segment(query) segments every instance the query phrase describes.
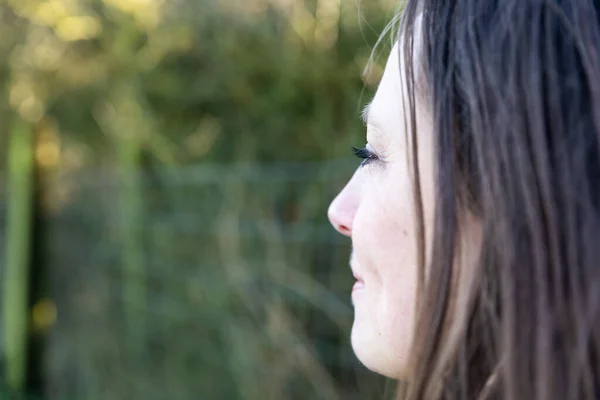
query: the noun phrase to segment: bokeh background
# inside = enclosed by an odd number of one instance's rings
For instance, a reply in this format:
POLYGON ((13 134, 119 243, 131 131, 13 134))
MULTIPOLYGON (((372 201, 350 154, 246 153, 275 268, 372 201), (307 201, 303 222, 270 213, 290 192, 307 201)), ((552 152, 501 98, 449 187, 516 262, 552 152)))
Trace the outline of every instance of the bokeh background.
POLYGON ((352 319, 350 292, 353 281, 348 266, 349 240, 336 234, 326 219, 326 207, 359 163, 350 156, 350 147, 365 144, 359 109, 371 98, 390 46, 386 41, 368 74, 363 74, 375 42, 397 8, 396 0, 113 0, 5 0, 0 2, 0 255, 0 398, 53 399, 344 399, 381 398, 387 391, 387 383, 362 367, 353 354, 348 340, 352 319))

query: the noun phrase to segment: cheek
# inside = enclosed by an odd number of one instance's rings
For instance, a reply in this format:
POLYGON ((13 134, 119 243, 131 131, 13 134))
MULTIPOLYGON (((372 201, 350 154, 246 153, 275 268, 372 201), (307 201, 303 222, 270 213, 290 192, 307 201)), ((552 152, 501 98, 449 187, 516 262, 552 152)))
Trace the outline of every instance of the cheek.
POLYGON ((354 228, 354 248, 358 260, 366 275, 365 278, 367 286, 371 283, 371 289, 376 290, 379 301, 379 310, 392 320, 400 316, 412 315, 412 308, 414 304, 414 288, 416 284, 417 268, 417 253, 415 236, 416 230, 410 178, 393 171, 385 171, 395 178, 388 182, 383 178, 367 191, 356 216, 354 228))
POLYGON ((414 211, 410 200, 411 196, 405 186, 401 185, 398 190, 382 193, 374 198, 374 208, 373 217, 366 221, 364 227, 365 236, 363 241, 367 255, 368 269, 373 271, 375 284, 379 287, 381 312, 390 323, 394 324, 401 320, 403 324, 410 322, 404 319, 412 314, 413 310, 417 272, 417 257, 415 235, 414 211))
POLYGON ((392 171, 386 171, 387 175, 397 178, 395 179, 385 179, 385 177, 375 180, 365 189, 363 200, 355 217, 353 240, 358 257, 369 264, 368 268, 381 275, 391 278, 398 278, 402 274, 403 268, 407 263, 414 264, 411 260, 415 255, 415 225, 414 210, 412 199, 411 184, 408 178, 392 171))
POLYGON ((410 350, 414 325, 414 307, 416 299, 416 281, 417 271, 415 243, 414 211, 412 205, 412 193, 409 179, 397 172, 389 182, 382 178, 374 181, 371 187, 366 190, 354 223, 353 238, 354 250, 360 269, 364 274, 365 290, 355 302, 355 322, 353 330, 353 345, 361 360, 369 367, 388 376, 398 377, 402 375, 410 350))

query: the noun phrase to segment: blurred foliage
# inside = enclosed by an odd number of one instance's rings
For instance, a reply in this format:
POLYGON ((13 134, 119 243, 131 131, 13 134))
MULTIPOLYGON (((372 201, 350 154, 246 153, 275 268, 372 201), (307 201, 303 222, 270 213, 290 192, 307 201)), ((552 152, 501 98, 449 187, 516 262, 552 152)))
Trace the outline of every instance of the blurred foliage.
MULTIPOLYGON (((377 61, 368 75, 362 74, 379 33, 394 11, 395 2, 384 0, 360 3, 343 0, 6 0, 0 4, 0 76, 3 86, 0 104, 0 159, 5 160, 12 121, 23 120, 35 131, 36 195, 32 304, 30 312, 33 353, 29 384, 47 399, 254 399, 361 398, 382 394, 382 382, 357 365, 348 341, 352 314, 349 298, 352 277, 347 271, 348 241, 336 235, 326 221, 326 207, 357 164, 348 158, 350 146, 365 142, 358 110, 369 99, 382 70, 377 61)), ((0 179, 6 178, 1 164, 0 179)))

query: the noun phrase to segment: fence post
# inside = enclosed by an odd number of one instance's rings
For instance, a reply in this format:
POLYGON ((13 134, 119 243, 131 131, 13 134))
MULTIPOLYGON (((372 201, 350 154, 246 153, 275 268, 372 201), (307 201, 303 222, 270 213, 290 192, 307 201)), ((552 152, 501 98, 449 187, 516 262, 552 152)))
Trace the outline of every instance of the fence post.
POLYGON ((144 317, 146 302, 145 272, 143 262, 142 223, 142 187, 140 166, 141 144, 137 135, 122 133, 118 136, 118 153, 121 176, 120 205, 123 245, 122 243, 123 291, 128 341, 127 347, 138 358, 142 353, 146 321, 144 317))
POLYGON ((143 147, 144 127, 144 113, 139 104, 139 95, 134 84, 126 79, 122 79, 116 85, 108 103, 97 113, 96 118, 102 130, 112 139, 115 146, 117 171, 119 177, 116 196, 116 208, 119 216, 120 262, 122 274, 120 287, 123 301, 127 352, 131 359, 140 364, 139 357, 143 355, 146 326, 146 298, 147 292, 143 248, 143 188, 141 159, 143 147))
POLYGON ((15 391, 20 391, 24 389, 26 377, 29 310, 28 310, 30 253, 31 249, 33 202, 35 137, 33 127, 22 120, 17 118, 12 124, 9 134, 7 190, 7 225, 5 265, 2 293, 3 317, 6 377, 9 388, 15 391))

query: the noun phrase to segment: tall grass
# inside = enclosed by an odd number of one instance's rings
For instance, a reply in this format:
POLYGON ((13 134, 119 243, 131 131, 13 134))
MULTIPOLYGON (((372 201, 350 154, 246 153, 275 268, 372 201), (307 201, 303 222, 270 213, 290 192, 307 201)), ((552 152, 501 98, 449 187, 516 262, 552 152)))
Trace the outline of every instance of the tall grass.
MULTIPOLYGON (((350 277, 344 267, 348 244, 330 235, 320 216, 323 206, 311 210, 311 202, 303 198, 297 212, 303 214, 302 223, 283 223, 277 213, 275 188, 293 182, 312 187, 306 194, 328 197, 327 182, 338 180, 349 168, 349 164, 306 165, 302 174, 282 165, 266 166, 264 171, 278 171, 279 181, 267 182, 262 181, 263 170, 241 173, 233 166, 219 167, 217 179, 210 170, 208 182, 198 183, 204 172, 202 167, 179 171, 179 176, 191 176, 166 184, 163 190, 145 186, 145 193, 153 205, 144 224, 148 229, 144 241, 149 299, 147 307, 138 308, 138 313, 148 322, 148 329, 139 342, 145 344, 143 358, 132 358, 128 347, 127 332, 120 329, 130 323, 126 310, 133 306, 115 295, 127 284, 114 262, 123 250, 115 234, 120 228, 118 213, 112 211, 120 181, 90 182, 80 175, 82 189, 79 200, 50 225, 55 253, 46 257, 52 269, 67 280, 58 279, 55 285, 63 288, 55 299, 63 315, 51 339, 47 362, 52 374, 48 377, 59 393, 65 391, 73 381, 86 383, 79 394, 86 398, 165 398, 192 399, 201 394, 210 398, 244 399, 285 398, 339 398, 343 393, 360 392, 355 379, 361 375, 346 340, 352 315, 348 300, 350 277), (59 249, 69 248, 68 263, 59 249), (315 271, 310 269, 329 266, 329 270, 315 271), (74 275, 72 265, 78 265, 79 271, 74 275)), ((167 179, 174 171, 163 174, 157 173, 153 179, 167 179)), ((379 390, 374 384, 366 391, 379 390)))

